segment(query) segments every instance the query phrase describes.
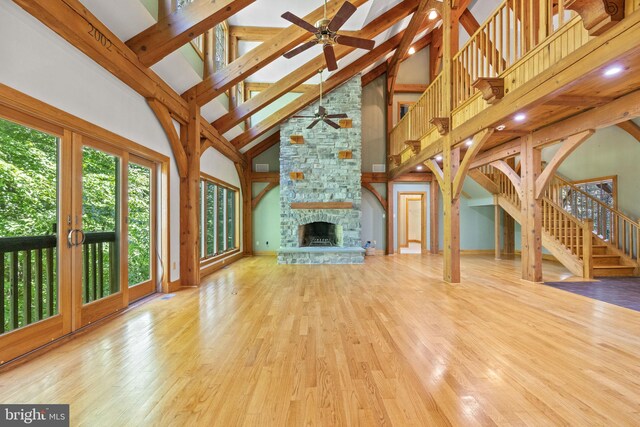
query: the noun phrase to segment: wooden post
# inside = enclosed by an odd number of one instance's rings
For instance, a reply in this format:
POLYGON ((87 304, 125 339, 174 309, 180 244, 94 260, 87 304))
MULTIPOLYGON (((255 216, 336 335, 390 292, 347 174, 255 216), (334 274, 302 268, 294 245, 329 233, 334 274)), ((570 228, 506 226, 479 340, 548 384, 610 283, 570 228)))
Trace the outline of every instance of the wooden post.
POLYGON ((430 250, 431 254, 439 254, 439 198, 440 188, 437 179, 432 179, 430 186, 430 250))
POLYGON ((387 205, 386 220, 387 241, 386 254, 390 255, 394 254, 394 231, 393 227, 394 211, 394 207, 393 200, 394 202, 393 191, 393 181, 387 181, 387 205))
MULTIPOLYGON (((453 192, 453 182, 460 165, 460 148, 453 148, 451 134, 447 132, 443 146, 443 178, 444 186, 442 190, 443 198, 443 217, 444 221, 443 276, 444 280, 450 283, 460 283, 460 232, 459 199, 453 192)), ((459 21, 452 12, 450 2, 443 2, 442 12, 443 26, 442 50, 443 64, 442 72, 443 84, 443 105, 446 118, 450 118, 452 107, 453 79, 452 58, 458 47, 458 31, 459 21)))
POLYGON ((176 0, 158 0, 158 21, 164 18, 173 12, 176 8, 176 0))
POLYGON ((200 132, 201 122, 200 110, 195 101, 195 96, 190 96, 189 103, 189 122, 186 127, 182 125, 181 134, 187 157, 188 165, 186 177, 181 179, 180 191, 180 273, 182 286, 198 286, 200 282, 199 259, 199 210, 200 166, 201 149, 200 132))
POLYGON ((501 209, 498 200, 498 196, 494 196, 494 233, 495 255, 495 259, 500 261, 501 257, 501 244, 500 237, 501 209))
POLYGON ((206 78, 215 72, 214 57, 215 38, 215 34, 213 29, 208 29, 203 35, 203 74, 204 78, 206 78))
MULTIPOLYGON (((444 249, 443 250, 444 259, 443 274, 444 280, 450 283, 460 283, 460 234, 459 197, 454 198, 452 184, 460 163, 460 148, 451 149, 450 146, 444 150, 443 163, 444 182, 446 186, 443 190, 444 249)), ((447 134, 446 138, 448 146, 450 143, 450 134, 447 134)))
POLYGON ((503 240, 502 255, 507 255, 512 256, 515 252, 515 222, 513 218, 505 211, 503 211, 503 240))
POLYGON ((535 186, 537 178, 541 172, 541 151, 533 147, 533 139, 531 134, 521 138, 521 171, 522 175, 521 184, 523 188, 523 198, 521 210, 521 247, 522 279, 534 282, 542 282, 542 213, 541 200, 535 198, 535 186))
POLYGON ((243 202, 242 213, 243 221, 242 225, 243 233, 243 252, 244 256, 253 256, 253 244, 252 219, 253 215, 252 196, 252 183, 251 179, 252 169, 252 159, 249 157, 247 167, 243 168, 240 164, 236 163, 235 165, 241 182, 242 198, 243 202))
POLYGON ((585 219, 584 222, 584 227, 582 232, 583 236, 583 278, 589 279, 593 279, 593 253, 592 249, 593 221, 592 219, 585 219))

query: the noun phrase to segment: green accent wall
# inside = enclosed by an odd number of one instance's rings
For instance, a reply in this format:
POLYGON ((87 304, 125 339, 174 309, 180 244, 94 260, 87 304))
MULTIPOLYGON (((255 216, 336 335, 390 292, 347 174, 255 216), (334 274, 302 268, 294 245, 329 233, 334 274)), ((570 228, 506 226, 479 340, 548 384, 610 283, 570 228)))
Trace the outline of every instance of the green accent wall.
MULTIPOLYGON (((276 252, 280 246, 280 187, 278 186, 269 191, 263 198, 253 211, 253 248, 255 252, 266 252, 264 251, 276 252)), ((268 185, 267 183, 254 183, 252 187, 254 197, 268 185)))

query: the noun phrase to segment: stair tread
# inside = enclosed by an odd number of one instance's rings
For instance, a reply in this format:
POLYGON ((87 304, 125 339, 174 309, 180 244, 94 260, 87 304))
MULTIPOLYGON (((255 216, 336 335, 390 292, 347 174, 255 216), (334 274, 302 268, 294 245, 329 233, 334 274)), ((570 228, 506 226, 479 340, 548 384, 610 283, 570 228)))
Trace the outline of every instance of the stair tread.
POLYGON ((599 266, 593 266, 594 269, 632 269, 632 270, 636 267, 631 266, 621 265, 603 265, 599 266))
POLYGON ((620 257, 620 255, 612 254, 595 254, 591 256, 595 258, 607 258, 620 257))

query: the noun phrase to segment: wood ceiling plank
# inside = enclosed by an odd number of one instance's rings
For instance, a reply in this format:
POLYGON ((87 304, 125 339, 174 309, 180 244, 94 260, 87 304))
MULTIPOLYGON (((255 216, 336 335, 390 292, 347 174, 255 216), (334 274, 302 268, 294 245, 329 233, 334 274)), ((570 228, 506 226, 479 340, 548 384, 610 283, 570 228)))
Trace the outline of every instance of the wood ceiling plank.
MULTIPOLYGON (((198 105, 203 105, 209 102, 228 89, 261 69, 297 45, 313 37, 310 33, 294 25, 283 29, 273 37, 248 52, 222 69, 209 76, 186 92, 183 96, 191 92, 195 92, 198 105)), ((324 7, 319 7, 311 13, 302 18, 308 22, 314 23, 324 16, 324 7)), ((334 16, 345 0, 332 0, 327 5, 327 16, 334 16)), ((351 3, 358 8, 369 0, 352 0, 351 3)))
MULTIPOLYGON (((297 69, 255 96, 249 99, 217 120, 213 124, 220 132, 225 133, 234 126, 266 107, 294 88, 302 84, 317 74, 318 70, 326 67, 324 54, 321 54, 297 69)), ((364 27, 361 31, 356 32, 356 37, 371 39, 389 28, 415 11, 418 4, 417 0, 409 0, 401 3, 383 14, 364 27)), ((334 49, 337 60, 344 57, 356 49, 348 46, 336 45, 334 49)))
POLYGON ((220 0, 213 2, 209 0, 197 0, 181 9, 174 11, 126 42, 127 46, 137 55, 143 65, 148 67, 158 62, 168 55, 254 2, 256 0, 220 0))

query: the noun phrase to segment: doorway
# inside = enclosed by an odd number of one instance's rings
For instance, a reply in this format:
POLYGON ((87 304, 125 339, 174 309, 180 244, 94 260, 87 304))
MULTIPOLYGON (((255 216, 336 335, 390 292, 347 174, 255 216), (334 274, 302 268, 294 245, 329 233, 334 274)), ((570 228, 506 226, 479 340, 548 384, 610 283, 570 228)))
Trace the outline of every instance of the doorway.
POLYGON ((426 192, 398 192, 398 231, 398 252, 401 254, 420 254, 426 252, 427 243, 426 222, 426 192))
POLYGON ((125 308, 131 302, 156 292, 158 284, 158 249, 157 200, 160 163, 139 156, 122 147, 66 130, 39 120, 3 111, 0 117, 0 153, 2 190, 0 198, 0 289, 3 299, 0 309, 0 364, 125 308))

